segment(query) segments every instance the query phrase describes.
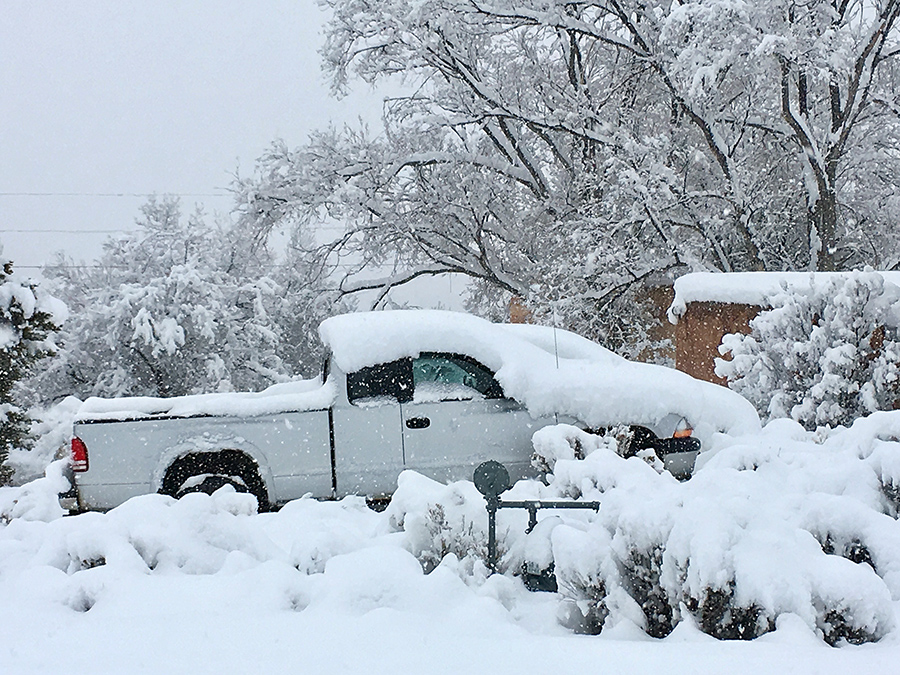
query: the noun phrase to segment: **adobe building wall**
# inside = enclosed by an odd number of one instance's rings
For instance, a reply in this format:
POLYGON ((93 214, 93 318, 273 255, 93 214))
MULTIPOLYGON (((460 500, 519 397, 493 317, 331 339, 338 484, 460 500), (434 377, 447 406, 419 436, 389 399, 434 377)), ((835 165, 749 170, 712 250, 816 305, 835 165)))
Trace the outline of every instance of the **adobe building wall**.
POLYGON ((510 297, 508 308, 509 320, 510 323, 531 323, 533 319, 532 313, 525 303, 523 299, 517 296, 510 297))
POLYGON ((679 319, 675 327, 676 339, 676 368, 697 378, 718 384, 726 384, 724 379, 717 376, 714 369, 714 359, 719 357, 718 348, 725 334, 741 332, 746 334, 750 332, 749 323, 761 311, 761 307, 754 305, 703 301, 687 303, 685 312, 679 319))

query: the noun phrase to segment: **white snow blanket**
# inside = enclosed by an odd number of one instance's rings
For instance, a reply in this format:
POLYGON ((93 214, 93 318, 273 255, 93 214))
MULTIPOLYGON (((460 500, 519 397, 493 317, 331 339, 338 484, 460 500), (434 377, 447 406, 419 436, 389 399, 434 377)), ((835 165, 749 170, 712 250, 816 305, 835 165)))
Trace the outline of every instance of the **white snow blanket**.
POLYGON ((391 506, 383 514, 369 511, 360 497, 325 503, 301 498, 276 513, 256 514, 253 497, 223 489, 214 495, 192 494, 179 501, 160 495, 140 496, 109 512, 62 517, 55 495, 64 486, 59 463, 51 465, 46 477, 20 488, 0 488, 0 613, 8 619, 0 637, 0 670, 5 673, 245 672, 386 673, 428 671, 441 675, 478 670, 514 675, 596 671, 598 664, 621 673, 669 673, 880 672, 900 658, 900 527, 895 509, 900 495, 900 413, 879 413, 822 437, 783 419, 750 436, 720 439, 690 482, 680 483, 639 461, 615 456, 603 437, 584 437, 584 460, 568 451, 579 430, 554 426, 541 431, 535 448, 555 459, 552 483, 520 482, 504 497, 600 499, 602 511, 541 511, 538 529, 525 535, 526 512, 502 509, 498 515, 502 573, 489 578, 483 564, 487 520, 483 500, 469 481, 443 486, 411 472, 402 474, 391 506), (719 616, 725 623, 744 610, 762 635, 751 642, 713 640, 716 602, 695 606, 694 602, 725 597, 733 610, 719 616), (561 593, 530 594, 515 575, 524 561, 542 565, 553 559, 561 593), (599 637, 573 635, 572 616, 594 611, 604 619, 599 637), (658 549, 662 554, 643 578, 628 576, 641 553, 658 549), (823 639, 837 628, 876 642, 855 646, 838 639, 834 650, 823 639), (641 604, 641 581, 663 592, 651 618, 641 604), (650 621, 670 623, 665 639, 649 638, 650 621))

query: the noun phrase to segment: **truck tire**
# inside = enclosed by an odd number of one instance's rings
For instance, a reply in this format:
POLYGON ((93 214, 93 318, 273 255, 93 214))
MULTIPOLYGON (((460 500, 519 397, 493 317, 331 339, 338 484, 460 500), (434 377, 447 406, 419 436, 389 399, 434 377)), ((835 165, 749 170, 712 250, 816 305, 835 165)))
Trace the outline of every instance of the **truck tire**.
POLYGON ((193 492, 211 494, 224 485, 230 484, 239 492, 250 493, 257 497, 259 512, 268 511, 270 504, 265 484, 260 475, 257 463, 245 453, 235 450, 223 450, 215 452, 192 453, 178 458, 167 470, 159 492, 177 498, 193 492))
POLYGON ((198 492, 210 495, 220 488, 226 485, 231 485, 237 492, 248 493, 251 491, 242 480, 236 480, 235 477, 223 475, 205 475, 207 476, 193 477, 189 478, 176 492, 175 497, 180 498, 186 494, 198 492), (199 482, 193 481, 190 478, 200 478, 199 482))

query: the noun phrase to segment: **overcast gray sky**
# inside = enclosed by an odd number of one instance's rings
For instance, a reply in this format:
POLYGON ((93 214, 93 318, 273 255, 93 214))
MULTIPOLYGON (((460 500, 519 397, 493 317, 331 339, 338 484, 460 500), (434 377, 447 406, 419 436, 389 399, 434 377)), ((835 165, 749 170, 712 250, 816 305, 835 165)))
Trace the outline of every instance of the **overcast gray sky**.
POLYGON ((48 261, 58 249, 82 261, 96 257, 107 230, 131 229, 144 196, 100 196, 108 194, 182 193, 186 212, 202 201, 209 212, 229 210, 231 201, 224 193, 236 169, 249 174, 256 157, 278 136, 293 146, 304 141, 310 130, 363 117, 376 119, 381 99, 366 92, 342 102, 329 97, 317 56, 324 16, 314 0, 210 0, 133 2, 129 0, 0 0, 0 223, 0 238, 6 256, 25 272, 48 261))

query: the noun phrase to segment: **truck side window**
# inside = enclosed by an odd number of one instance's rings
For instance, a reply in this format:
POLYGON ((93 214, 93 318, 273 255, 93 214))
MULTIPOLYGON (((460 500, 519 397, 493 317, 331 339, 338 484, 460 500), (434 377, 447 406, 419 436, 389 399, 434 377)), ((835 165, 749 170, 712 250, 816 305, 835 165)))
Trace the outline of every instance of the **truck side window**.
POLYGON ((453 354, 424 353, 412 361, 412 369, 414 388, 414 401, 463 400, 477 398, 502 398, 504 394, 499 384, 488 369, 470 357, 453 354))
POLYGON ((405 358, 399 360, 364 368, 347 375, 347 387, 349 401, 354 404, 377 403, 381 400, 388 399, 398 402, 407 402, 412 400, 412 359, 405 358))

